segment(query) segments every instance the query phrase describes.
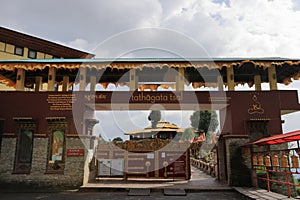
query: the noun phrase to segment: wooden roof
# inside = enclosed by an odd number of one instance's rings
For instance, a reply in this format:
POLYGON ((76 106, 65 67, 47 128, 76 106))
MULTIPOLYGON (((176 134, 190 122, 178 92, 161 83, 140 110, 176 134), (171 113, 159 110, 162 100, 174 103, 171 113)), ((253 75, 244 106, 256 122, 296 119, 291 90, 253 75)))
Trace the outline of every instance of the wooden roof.
POLYGON ((87 82, 89 82, 89 75, 95 75, 99 77, 99 83, 124 83, 129 82, 129 70, 134 69, 138 69, 139 82, 168 82, 165 75, 171 68, 177 70, 183 67, 185 72, 184 76, 187 83, 192 83, 194 88, 205 86, 216 86, 217 79, 216 75, 220 74, 223 78, 224 85, 227 85, 227 76, 226 72, 228 67, 233 67, 235 84, 247 84, 251 87, 254 83, 254 75, 259 74, 262 82, 268 82, 268 73, 267 69, 271 66, 276 66, 277 83, 289 84, 293 79, 297 80, 300 76, 300 59, 274 58, 194 58, 190 59, 170 58, 142 58, 130 59, 126 58, 116 59, 54 59, 32 60, 4 60, 0 61, 0 81, 13 86, 16 79, 16 69, 21 68, 26 70, 25 86, 29 86, 35 83, 35 76, 43 76, 43 82, 47 82, 48 78, 48 73, 49 67, 53 67, 57 69, 56 78, 57 83, 61 84, 63 76, 68 75, 70 78, 70 83, 76 82, 76 78, 79 68, 83 67, 87 68, 87 82))
POLYGON ((59 58, 61 57, 66 58, 92 58, 96 55, 90 54, 90 53, 78 50, 65 46, 49 41, 22 33, 2 27, 0 27, 0 42, 3 42, 15 45, 17 46, 26 47, 30 49, 49 54, 59 58))

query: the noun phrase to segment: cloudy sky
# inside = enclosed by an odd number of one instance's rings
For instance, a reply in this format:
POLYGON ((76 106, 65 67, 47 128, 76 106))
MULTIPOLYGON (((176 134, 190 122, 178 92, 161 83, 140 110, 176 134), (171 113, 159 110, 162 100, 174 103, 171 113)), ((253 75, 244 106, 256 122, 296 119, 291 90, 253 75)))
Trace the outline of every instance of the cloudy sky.
MULTIPOLYGON (((151 57, 155 56, 164 57, 176 56, 193 57, 277 57, 300 58, 300 0, 253 0, 249 1, 241 0, 115 0, 106 1, 100 0, 87 0, 83 1, 75 0, 0 0, 0 25, 12 29, 96 54, 97 57, 135 57, 146 56, 151 57)), ((294 125, 298 118, 293 115, 283 130, 288 131, 300 128, 294 125)), ((145 126, 135 118, 138 114, 130 113, 138 126, 145 126)), ((294 83, 288 88, 283 89, 300 88, 300 83, 294 83)), ((171 119, 172 113, 164 116, 171 119)), ((148 116, 146 110, 142 116, 148 116)), ((179 123, 178 119, 173 122, 179 123)))
MULTIPOLYGON (((231 57, 267 56, 298 57, 300 42, 300 0, 253 0, 249 1, 239 0, 145 0, 112 0, 108 1, 98 0, 87 0, 83 1, 73 0, 43 0, 1 0, 0 15, 0 25, 53 41, 91 52, 100 44, 112 37, 130 30, 149 28, 155 28, 168 29, 183 35, 202 45, 210 56, 218 57, 222 56, 231 57)), ((123 41, 123 46, 133 43, 145 34, 138 37, 133 37, 128 41, 123 41)), ((115 56, 114 52, 103 52, 96 57, 106 57, 115 56)))

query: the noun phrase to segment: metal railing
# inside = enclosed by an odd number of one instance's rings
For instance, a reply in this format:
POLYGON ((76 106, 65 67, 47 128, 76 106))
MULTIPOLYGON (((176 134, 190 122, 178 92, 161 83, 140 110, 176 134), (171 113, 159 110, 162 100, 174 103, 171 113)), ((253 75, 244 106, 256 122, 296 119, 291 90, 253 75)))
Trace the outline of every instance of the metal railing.
POLYGON ((297 148, 288 148, 288 145, 286 145, 287 149, 273 150, 253 151, 253 148, 251 154, 252 165, 252 169, 255 173, 257 180, 266 181, 266 188, 270 192, 272 189, 271 183, 275 183, 281 185, 286 185, 287 189, 287 196, 291 198, 292 188, 290 187, 299 187, 300 185, 297 181, 296 184, 294 176, 300 174, 299 157, 300 150, 299 147, 299 141, 297 148))

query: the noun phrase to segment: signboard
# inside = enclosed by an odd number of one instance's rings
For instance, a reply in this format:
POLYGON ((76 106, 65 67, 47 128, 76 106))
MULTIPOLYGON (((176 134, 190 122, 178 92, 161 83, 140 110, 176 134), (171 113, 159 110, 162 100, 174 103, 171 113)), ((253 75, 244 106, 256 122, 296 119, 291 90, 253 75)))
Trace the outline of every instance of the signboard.
POLYGON ((186 171, 185 166, 185 162, 183 161, 175 161, 174 164, 174 174, 185 174, 186 171))
POLYGON ((124 169, 124 160, 122 159, 112 159, 111 166, 111 176, 123 176, 124 172, 123 173, 124 169))
POLYGON ((54 111, 71 111, 72 109, 72 105, 77 99, 75 95, 76 94, 62 94, 56 93, 58 94, 48 94, 48 96, 47 101, 50 107, 49 110, 54 111))
POLYGON ((111 160, 109 159, 101 159, 100 161, 99 159, 98 166, 98 175, 101 176, 110 176, 111 174, 111 160))
POLYGON ((67 152, 66 150, 67 157, 73 157, 84 156, 84 149, 67 149, 67 152))
POLYGON ((101 176, 123 176, 124 172, 124 160, 122 159, 100 159, 98 162, 98 175, 101 176))

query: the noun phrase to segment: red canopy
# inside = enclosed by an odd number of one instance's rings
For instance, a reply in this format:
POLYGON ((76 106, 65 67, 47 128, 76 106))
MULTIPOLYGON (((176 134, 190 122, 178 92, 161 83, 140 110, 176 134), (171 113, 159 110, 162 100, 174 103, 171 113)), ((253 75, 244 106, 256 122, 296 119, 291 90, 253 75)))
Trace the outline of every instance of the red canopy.
POLYGON ((300 130, 298 130, 289 133, 277 135, 265 138, 260 139, 256 141, 249 143, 251 144, 260 145, 258 146, 265 145, 279 144, 287 142, 291 142, 295 141, 300 140, 300 130))

